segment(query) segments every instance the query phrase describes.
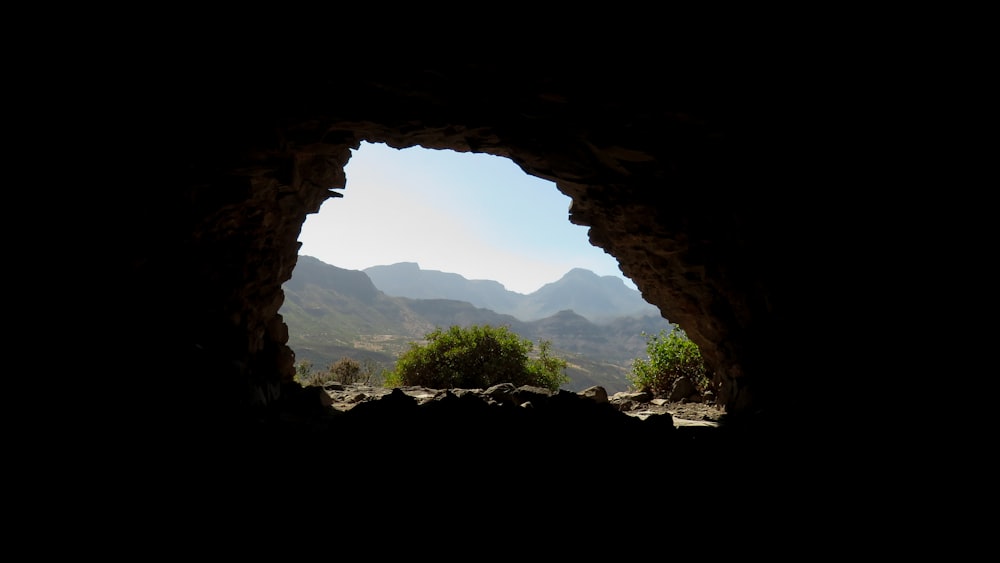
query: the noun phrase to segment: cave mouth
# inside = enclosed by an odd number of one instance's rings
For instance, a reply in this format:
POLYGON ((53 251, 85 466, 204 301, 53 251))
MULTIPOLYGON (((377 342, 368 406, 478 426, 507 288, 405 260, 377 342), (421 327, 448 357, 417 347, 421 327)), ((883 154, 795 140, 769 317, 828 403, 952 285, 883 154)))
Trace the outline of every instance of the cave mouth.
POLYGON ((688 106, 680 83, 665 83, 656 72, 629 73, 606 80, 547 65, 470 65, 433 68, 341 66, 334 77, 305 73, 299 86, 282 94, 271 89, 247 93, 245 80, 213 84, 217 106, 197 98, 167 108, 156 134, 134 161, 136 171, 121 199, 143 213, 110 222, 126 233, 117 249, 127 275, 122 280, 127 306, 121 321, 130 330, 119 339, 134 365, 155 364, 158 380, 178 380, 170 395, 188 401, 190 386, 205 392, 196 403, 236 412, 280 398, 282 385, 294 377, 294 363, 281 317, 282 285, 292 277, 302 226, 346 181, 345 167, 362 140, 394 146, 486 153, 509 159, 531 176, 555 182, 559 191, 572 199, 570 222, 587 226, 591 243, 616 257, 622 270, 665 315, 685 329, 723 380, 723 404, 754 413, 767 393, 784 387, 801 369, 785 350, 811 350, 800 321, 809 315, 792 307, 807 290, 797 289, 798 237, 783 226, 798 227, 814 217, 806 212, 790 219, 780 204, 784 186, 771 172, 778 169, 763 117, 755 110, 739 120, 705 105, 688 106))
MULTIPOLYGON (((726 401, 751 414, 776 404, 759 399, 777 390, 798 413, 825 397, 856 403, 855 372, 837 370, 848 355, 831 352, 828 326, 865 318, 864 302, 847 300, 837 286, 871 278, 878 271, 858 266, 884 263, 884 256, 872 256, 852 221, 870 184, 839 182, 841 162, 815 163, 828 146, 811 142, 833 130, 826 103, 788 110, 788 92, 766 87, 767 76, 727 80, 714 99, 691 104, 686 82, 671 65, 648 59, 627 70, 585 59, 572 70, 555 58, 462 64, 385 65, 322 50, 323 61, 296 74, 282 64, 246 72, 217 72, 218 60, 197 77, 181 66, 149 85, 171 87, 156 99, 122 106, 120 96, 107 97, 127 126, 96 142, 113 112, 92 111, 94 127, 79 129, 71 142, 96 152, 77 173, 96 175, 97 189, 77 189, 50 178, 48 189, 35 187, 39 210, 70 201, 69 226, 81 250, 73 256, 75 296, 73 335, 80 349, 113 362, 108 371, 55 393, 72 401, 71 424, 97 417, 108 423, 86 439, 114 436, 125 453, 153 427, 171 440, 191 466, 203 465, 187 452, 186 438, 203 435, 203 420, 220 428, 221 439, 203 441, 210 448, 228 439, 226 422, 246 419, 248 400, 274 400, 288 373, 287 329, 280 320, 281 285, 292 276, 301 226, 343 182, 344 168, 359 140, 504 155, 535 176, 553 181, 574 200, 573 219, 590 226, 593 243, 613 253, 647 299, 701 342, 730 387, 726 401), (177 426, 193 429, 175 440, 177 426)), ((740 488, 759 457, 732 457, 730 485, 740 488)), ((285 460, 275 453, 251 440, 247 449, 264 458, 285 460)), ((510 444, 500 438, 485 437, 499 455, 510 444)), ((779 413, 788 423, 807 428, 814 420, 787 416, 779 413)), ((312 430, 289 420, 305 440, 312 430)), ((865 127, 858 127, 847 139, 864 137, 865 127)), ((706 74, 725 76, 718 68, 705 66, 706 74)), ((623 50, 620 61, 641 61, 623 50)), ((65 267, 50 279, 67 280, 65 267)), ((30 396, 40 405, 48 393, 30 396)))
MULTIPOLYGON (((419 287, 401 289, 397 284, 388 294, 406 299, 453 299, 455 292, 485 292, 468 298, 475 308, 499 310, 501 314, 470 317, 475 311, 457 311, 454 319, 465 324, 510 325, 510 320, 540 321, 540 314, 532 311, 512 320, 511 303, 558 281, 581 295, 550 306, 547 316, 575 305, 587 318, 587 325, 598 331, 624 317, 635 323, 632 337, 611 334, 616 340, 591 348, 595 351, 615 348, 607 357, 594 356, 583 340, 553 354, 569 361, 567 390, 578 391, 598 385, 611 394, 630 390, 627 377, 631 361, 645 354, 641 333, 671 326, 622 273, 616 259, 587 240, 587 228, 568 221, 570 201, 553 183, 527 174, 507 158, 414 146, 399 150, 384 144, 362 142, 345 166, 345 189, 306 219, 301 232, 299 254, 332 266, 356 271, 393 264, 413 264, 421 269, 406 272, 419 287), (574 284, 563 276, 582 268, 593 274, 574 284), (599 307, 580 300, 603 301, 629 299, 615 311, 613 303, 599 307), (637 315, 654 318, 635 325, 637 315), (616 287, 608 277, 618 278, 622 284, 616 287), (511 285, 512 274, 524 275, 511 285), (593 286, 611 284, 611 289, 593 286)), ((421 332, 411 326, 387 326, 380 311, 370 308, 370 319, 362 319, 328 308, 322 296, 302 294, 307 268, 301 268, 303 279, 284 284, 285 301, 280 312, 288 326, 289 346, 295 354, 297 381, 331 381, 324 371, 345 358, 358 361, 367 379, 394 364, 396 357, 433 328, 442 328, 439 316, 425 323, 421 332), (318 325, 332 318, 342 319, 342 327, 318 325), (319 329, 330 335, 327 343, 315 335, 319 329)), ((526 337, 537 346, 544 338, 526 337)), ((352 310, 370 306, 355 301, 352 310)))

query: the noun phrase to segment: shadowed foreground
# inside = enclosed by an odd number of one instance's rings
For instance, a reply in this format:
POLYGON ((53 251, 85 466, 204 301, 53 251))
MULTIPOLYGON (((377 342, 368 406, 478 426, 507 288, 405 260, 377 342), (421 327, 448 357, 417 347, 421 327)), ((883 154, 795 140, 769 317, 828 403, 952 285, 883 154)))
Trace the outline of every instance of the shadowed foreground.
POLYGON ((271 458, 305 467, 338 467, 338 474, 360 475, 369 480, 392 482, 400 479, 430 485, 481 485, 498 479, 511 485, 546 486, 557 482, 590 482, 607 488, 646 478, 643 473, 658 473, 657 481, 674 477, 706 479, 714 473, 732 472, 734 462, 742 458, 761 468, 777 461, 792 439, 766 428, 764 421, 735 421, 724 417, 718 427, 677 425, 669 414, 640 418, 621 412, 606 402, 601 403, 575 393, 559 393, 526 407, 509 403, 490 403, 475 395, 445 394, 442 399, 421 403, 397 389, 378 400, 363 402, 345 412, 317 404, 314 394, 323 392, 318 388, 305 388, 298 404, 232 428, 230 437, 222 440, 236 460, 262 450, 280 452, 271 458))

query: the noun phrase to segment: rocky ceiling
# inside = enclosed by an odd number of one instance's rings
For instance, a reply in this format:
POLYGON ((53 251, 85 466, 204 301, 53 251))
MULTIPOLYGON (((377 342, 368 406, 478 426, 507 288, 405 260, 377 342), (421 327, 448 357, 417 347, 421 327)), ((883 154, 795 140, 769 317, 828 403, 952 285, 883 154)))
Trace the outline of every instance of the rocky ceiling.
POLYGON ((599 65, 537 59, 525 61, 431 64, 336 62, 261 62, 250 72, 246 65, 206 64, 149 73, 118 94, 124 120, 106 121, 94 114, 91 127, 113 141, 102 162, 124 185, 91 207, 88 230, 115 256, 104 292, 117 303, 107 353, 128 369, 107 384, 112 388, 139 370, 161 410, 227 420, 280 401, 293 373, 293 357, 281 317, 282 285, 294 271, 302 222, 331 197, 351 196, 343 168, 362 141, 499 155, 511 159, 527 173, 552 181, 573 201, 567 220, 589 228, 590 241, 617 258, 623 271, 666 318, 682 326, 699 347, 720 382, 719 400, 733 416, 766 413, 800 404, 805 389, 817 386, 802 362, 815 350, 811 329, 828 321, 813 314, 826 308, 814 268, 828 244, 829 216, 803 196, 800 132, 805 115, 787 110, 785 98, 760 88, 763 78, 709 66, 690 73, 651 67, 644 62, 599 65))

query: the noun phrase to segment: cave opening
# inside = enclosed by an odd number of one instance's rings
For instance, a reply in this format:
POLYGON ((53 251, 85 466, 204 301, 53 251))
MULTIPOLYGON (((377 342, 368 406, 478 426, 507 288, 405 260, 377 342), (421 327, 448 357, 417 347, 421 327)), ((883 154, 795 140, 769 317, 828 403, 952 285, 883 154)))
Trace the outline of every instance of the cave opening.
POLYGON ((571 334, 556 335, 552 353, 568 361, 566 390, 577 392, 596 385, 612 394, 631 390, 627 376, 633 360, 645 356, 644 334, 670 329, 670 324, 621 271, 615 258, 589 241, 586 228, 567 220, 571 199, 560 192, 552 182, 528 175, 506 157, 413 147, 398 150, 385 144, 362 142, 345 167, 346 188, 305 219, 300 235, 299 266, 284 287, 285 301, 280 312, 289 328, 289 347, 295 352, 297 381, 329 381, 336 363, 348 358, 361 368, 357 379, 379 384, 399 355, 433 329, 458 324, 507 326, 536 344, 552 338, 561 328, 545 318, 564 310, 580 313, 560 322, 581 321, 591 333, 575 339, 571 334), (344 270, 367 275, 378 291, 385 293, 378 303, 360 302, 345 280, 341 289, 323 286, 316 276, 347 275, 344 270), (405 309, 411 299, 462 301, 471 306, 450 316, 435 314, 425 317, 405 309), (387 318, 385 307, 404 311, 387 318))
MULTIPOLYGON (((279 397, 271 391, 286 378, 285 334, 277 310, 296 255, 296 234, 343 170, 344 153, 361 138, 391 139, 393 143, 501 151, 538 175, 553 178, 584 207, 579 217, 592 225, 603 248, 610 248, 649 298, 713 348, 713 359, 727 378, 731 405, 753 415, 776 407, 767 394, 795 399, 794 406, 815 402, 813 389, 787 386, 801 373, 810 376, 826 357, 813 355, 822 339, 812 328, 827 321, 824 292, 801 272, 816 261, 829 262, 816 235, 837 232, 816 205, 786 211, 784 193, 805 194, 810 174, 788 174, 798 153, 777 150, 802 139, 767 143, 785 132, 753 103, 735 120, 728 111, 700 111, 676 99, 684 81, 665 82, 659 68, 632 75, 577 73, 560 74, 558 64, 511 68, 499 74, 493 67, 387 69, 366 63, 342 70, 339 81, 304 72, 295 88, 247 88, 246 76, 218 90, 218 105, 164 104, 151 143, 138 136, 118 145, 142 148, 117 161, 131 164, 141 174, 116 174, 129 184, 99 214, 87 215, 86 225, 106 224, 119 234, 115 249, 117 302, 123 304, 112 348, 122 366, 150 368, 149 376, 103 377, 125 391, 114 395, 114 422, 132 429, 152 417, 122 416, 117 409, 153 400, 157 408, 133 407, 154 414, 170 437, 181 423, 201 435, 200 422, 246 416, 246 396, 279 397), (131 381, 144 382, 137 393, 131 381)), ((177 82, 177 92, 211 93, 211 85, 177 82)), ((494 443, 488 454, 505 451, 506 443, 494 443)), ((818 190, 825 201, 837 192, 818 190)), ((93 349, 108 351, 108 338, 93 349)), ((265 447, 251 450, 275 458, 265 447)))

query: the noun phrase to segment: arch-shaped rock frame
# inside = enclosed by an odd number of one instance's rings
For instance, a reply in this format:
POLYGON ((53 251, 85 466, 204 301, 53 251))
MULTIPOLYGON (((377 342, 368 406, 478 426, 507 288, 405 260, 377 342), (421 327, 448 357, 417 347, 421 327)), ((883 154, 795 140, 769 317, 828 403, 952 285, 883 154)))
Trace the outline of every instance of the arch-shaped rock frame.
MULTIPOLYGON (((114 241, 120 261, 115 296, 124 303, 113 351, 123 364, 149 372, 164 403, 184 412, 226 420, 279 401, 294 371, 286 327, 278 314, 283 298, 281 284, 291 277, 299 245, 297 238, 305 218, 345 185, 344 165, 362 141, 491 154, 511 159, 527 173, 551 181, 573 201, 568 220, 589 227, 589 240, 617 258, 622 270, 665 317, 685 328, 720 379, 720 400, 734 417, 803 408, 803 389, 813 385, 801 361, 814 350, 810 329, 827 320, 812 318, 807 309, 817 290, 813 267, 829 224, 812 207, 799 205, 794 130, 770 100, 733 89, 736 77, 699 81, 636 68, 603 69, 542 61, 513 64, 488 63, 428 65, 346 63, 328 71, 280 68, 271 75, 290 76, 283 84, 263 83, 234 69, 155 76, 166 101, 149 109, 142 143, 128 152, 131 185, 107 216, 120 236, 114 241)), ((128 123, 122 135, 136 132, 128 123)))

